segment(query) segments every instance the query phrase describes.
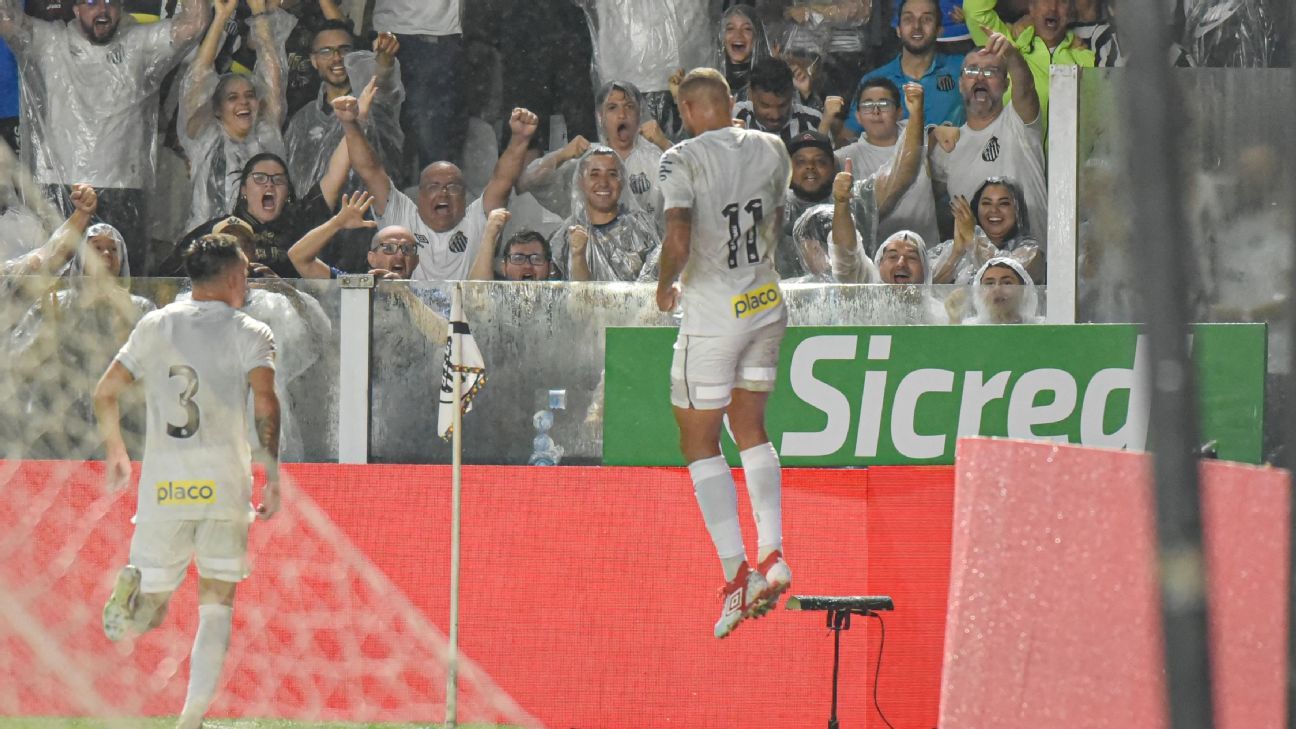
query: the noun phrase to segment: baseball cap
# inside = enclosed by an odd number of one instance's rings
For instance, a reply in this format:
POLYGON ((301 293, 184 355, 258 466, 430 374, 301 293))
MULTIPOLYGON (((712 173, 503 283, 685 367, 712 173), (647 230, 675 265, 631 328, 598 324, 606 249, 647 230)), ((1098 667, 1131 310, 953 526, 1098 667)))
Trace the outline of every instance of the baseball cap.
POLYGON ((255 238, 255 232, 249 223, 236 216, 231 216, 217 222, 210 231, 214 234, 225 234, 230 235, 241 241, 250 241, 255 238))
POLYGON ((831 156, 834 152, 834 148, 830 139, 825 135, 817 131, 805 131, 798 134, 788 141, 787 146, 789 154, 794 154, 801 149, 807 147, 816 147, 824 151, 831 156))

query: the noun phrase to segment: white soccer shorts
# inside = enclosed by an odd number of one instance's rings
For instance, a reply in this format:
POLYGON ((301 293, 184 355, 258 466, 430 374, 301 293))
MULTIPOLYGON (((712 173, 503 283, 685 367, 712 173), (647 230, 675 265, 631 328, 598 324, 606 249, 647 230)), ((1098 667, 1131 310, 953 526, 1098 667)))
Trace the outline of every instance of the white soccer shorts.
POLYGON ((173 592, 182 584, 190 561, 196 561, 200 577, 235 583, 240 582, 250 575, 250 562, 247 555, 247 545, 250 524, 249 520, 190 520, 137 523, 130 547, 130 562, 141 571, 141 593, 173 592))
POLYGON ((732 390, 736 388, 757 392, 773 391, 776 378, 781 343, 787 326, 784 319, 765 325, 754 331, 734 336, 705 336, 680 334, 675 344, 671 372, 671 401, 676 407, 709 410, 725 408, 731 401, 732 390))

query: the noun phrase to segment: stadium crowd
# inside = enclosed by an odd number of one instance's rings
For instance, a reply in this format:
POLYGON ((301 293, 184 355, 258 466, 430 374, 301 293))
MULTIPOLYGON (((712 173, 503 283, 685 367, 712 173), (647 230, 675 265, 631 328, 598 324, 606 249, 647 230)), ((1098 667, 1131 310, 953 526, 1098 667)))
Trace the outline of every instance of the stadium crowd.
MULTIPOLYGON (((722 71, 732 90, 734 123, 781 136, 793 161, 775 267, 786 282, 906 284, 918 320, 930 323, 1028 323, 1042 320, 1032 286, 1047 276, 1046 120, 1049 65, 1120 66, 1137 50, 1120 44, 1116 0, 753 0, 754 6, 725 0, 107 0, 0 0, 0 122, 3 201, 0 248, 5 274, 61 274, 76 280, 10 322, 12 355, 39 363, 60 345, 41 334, 41 322, 57 316, 113 335, 100 352, 63 352, 58 356, 106 361, 151 303, 129 293, 126 276, 181 276, 181 253, 204 233, 227 233, 241 240, 257 279, 334 278, 349 272, 413 280, 654 281, 665 232, 658 169, 663 152, 687 136, 674 99, 684 70, 706 65, 722 71), (942 301, 930 292, 935 283, 962 287, 942 301)), ((281 340, 318 338, 329 325, 311 296, 279 283, 249 303, 248 311, 268 322, 281 340)), ((409 300, 406 307, 420 332, 435 339, 444 325, 409 300)), ((88 393, 87 383, 55 383, 23 394, 35 410, 51 388, 88 393)), ((1167 62, 1183 65, 1215 63, 1185 42, 1167 62)))

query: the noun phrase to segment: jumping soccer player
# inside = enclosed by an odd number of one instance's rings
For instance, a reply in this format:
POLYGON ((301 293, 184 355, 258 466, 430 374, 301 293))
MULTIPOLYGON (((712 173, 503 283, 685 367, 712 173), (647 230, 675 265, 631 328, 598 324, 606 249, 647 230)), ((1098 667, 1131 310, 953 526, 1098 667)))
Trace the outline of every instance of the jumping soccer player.
POLYGON ((248 443, 246 417, 249 388, 267 481, 256 517, 268 519, 279 510, 279 404, 274 387, 275 345, 270 328, 238 311, 247 295, 248 260, 234 237, 216 234, 201 237, 184 252, 184 267, 193 284, 192 300, 171 304, 142 318, 100 381, 94 395, 96 415, 105 442, 108 486, 117 490, 128 484, 131 465, 119 428, 119 397, 137 379, 145 385, 147 430, 129 565, 121 569, 102 616, 105 635, 114 642, 130 631, 142 633, 161 625, 172 593, 182 584, 191 558, 196 560, 199 573, 199 625, 192 648, 188 691, 177 729, 198 729, 213 698, 229 643, 236 586, 249 575, 247 540, 251 521, 252 454, 248 443))
POLYGON ((694 137, 665 152, 660 173, 668 232, 662 251, 656 304, 665 312, 681 305, 683 316, 671 370, 671 397, 681 442, 703 518, 722 562, 726 579, 723 610, 714 630, 717 639, 727 636, 745 617, 758 617, 772 609, 791 583, 791 573, 781 554, 781 465, 764 427, 766 403, 775 381, 780 348, 787 318, 772 257, 782 226, 784 193, 791 179, 791 161, 782 141, 775 135, 732 126, 730 89, 719 71, 695 68, 679 85, 679 106, 684 123, 694 137), (747 562, 738 516, 735 481, 721 452, 720 431, 725 414, 741 457, 758 530, 758 565, 753 570, 747 562))

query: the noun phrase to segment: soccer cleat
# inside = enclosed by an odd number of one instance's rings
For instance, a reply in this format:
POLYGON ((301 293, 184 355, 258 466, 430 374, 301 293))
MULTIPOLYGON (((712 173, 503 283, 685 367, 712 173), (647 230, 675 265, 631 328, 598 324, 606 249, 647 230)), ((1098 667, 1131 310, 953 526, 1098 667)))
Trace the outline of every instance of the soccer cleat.
POLYGON ((140 570, 128 564, 119 571, 112 593, 103 610, 103 629, 107 638, 112 641, 117 641, 124 637, 133 621, 135 599, 138 594, 141 580, 140 570))
POLYGON ((755 597, 766 591, 767 586, 763 577, 758 571, 751 570, 748 563, 744 561, 733 579, 721 589, 724 603, 722 613, 714 628, 715 637, 722 639, 731 633, 744 618, 748 617, 755 605, 755 597))
POLYGON ((776 607, 779 599, 790 587, 792 575, 789 567, 782 557, 781 551, 777 550, 770 554, 757 565, 756 572, 762 575, 766 583, 765 589, 756 596, 750 617, 758 618, 764 615, 776 607))

